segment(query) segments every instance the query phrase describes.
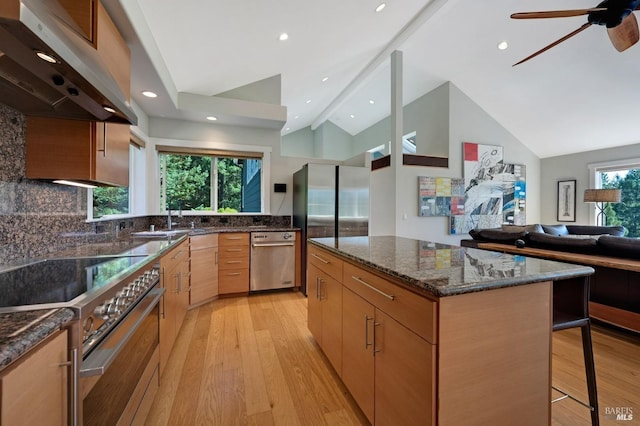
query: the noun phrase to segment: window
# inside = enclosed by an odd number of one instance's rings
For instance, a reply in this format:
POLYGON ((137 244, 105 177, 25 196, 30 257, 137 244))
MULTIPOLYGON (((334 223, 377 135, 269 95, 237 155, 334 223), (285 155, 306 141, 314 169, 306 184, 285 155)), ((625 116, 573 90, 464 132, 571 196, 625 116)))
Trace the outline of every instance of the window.
POLYGON ((187 211, 212 211, 222 213, 240 213, 247 212, 258 213, 262 211, 261 181, 262 175, 262 158, 246 158, 238 156, 224 156, 219 153, 209 155, 205 154, 191 153, 159 152, 160 190, 160 211, 168 209, 187 211))
POLYGON ((622 199, 621 203, 610 203, 605 206, 605 212, 608 225, 622 225, 626 227, 628 231, 627 237, 640 238, 640 159, 633 159, 620 162, 603 163, 589 166, 592 172, 593 184, 593 188, 621 189, 622 199))
MULTIPOLYGON (((132 188, 131 187, 100 187, 89 190, 88 195, 88 220, 106 218, 108 216, 115 216, 128 215, 132 213, 132 188)), ((131 144, 129 155, 129 178, 130 186, 133 181, 136 169, 136 158, 144 154, 139 154, 142 150, 137 144, 131 144)))

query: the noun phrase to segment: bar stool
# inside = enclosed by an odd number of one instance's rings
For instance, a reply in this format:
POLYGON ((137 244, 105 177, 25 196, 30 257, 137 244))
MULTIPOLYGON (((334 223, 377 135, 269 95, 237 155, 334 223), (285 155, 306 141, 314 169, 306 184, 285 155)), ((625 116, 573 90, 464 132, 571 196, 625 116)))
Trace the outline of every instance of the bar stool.
POLYGON ((590 277, 579 277, 563 280, 555 281, 553 285, 553 323, 552 330, 556 331, 579 327, 581 331, 589 404, 584 403, 558 388, 551 386, 556 390, 564 395, 551 402, 556 402, 568 397, 583 405, 591 410, 591 419, 592 425, 599 425, 599 421, 596 380, 589 313, 589 299, 590 277))

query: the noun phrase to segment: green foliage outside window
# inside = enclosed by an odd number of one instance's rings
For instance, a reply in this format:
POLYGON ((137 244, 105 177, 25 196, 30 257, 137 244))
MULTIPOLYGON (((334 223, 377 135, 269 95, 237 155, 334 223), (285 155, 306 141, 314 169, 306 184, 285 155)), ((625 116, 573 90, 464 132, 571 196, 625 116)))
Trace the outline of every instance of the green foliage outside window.
POLYGON ((93 218, 99 218, 106 215, 125 214, 129 212, 129 187, 100 187, 93 189, 93 218))
POLYGON ((614 173, 601 173, 602 188, 610 189, 613 188, 621 189, 622 195, 622 201, 619 203, 610 203, 606 206, 605 211, 608 225, 622 225, 626 227, 628 231, 627 237, 640 238, 640 169, 631 169, 624 175, 614 173))
MULTIPOLYGON (((215 210, 220 213, 234 213, 246 211, 243 207, 243 170, 246 164, 246 159, 194 155, 172 154, 161 154, 160 163, 160 170, 165 182, 160 182, 164 188, 165 199, 161 202, 165 210, 167 206, 174 210, 215 210), (217 193, 217 200, 213 197, 217 193)), ((259 183, 259 173, 257 179, 259 183)))
POLYGON ((210 198, 211 184, 211 168, 212 158, 203 156, 179 155, 165 155, 166 179, 166 198, 168 207, 175 210, 179 209, 190 210, 211 210, 211 202, 210 198))

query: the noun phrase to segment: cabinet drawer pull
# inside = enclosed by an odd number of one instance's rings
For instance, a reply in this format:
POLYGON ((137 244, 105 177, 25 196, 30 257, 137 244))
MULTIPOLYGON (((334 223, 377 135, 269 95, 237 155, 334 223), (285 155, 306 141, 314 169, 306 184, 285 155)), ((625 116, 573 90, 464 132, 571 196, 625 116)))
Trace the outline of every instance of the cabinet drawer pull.
POLYGON ((215 264, 217 265, 219 261, 218 256, 218 251, 216 251, 215 254, 215 264))
POLYGON ((231 273, 227 273, 227 276, 237 276, 242 274, 239 272, 233 272, 231 273))
POLYGON ((365 313, 365 350, 369 348, 368 347, 373 345, 373 343, 369 343, 368 340, 368 334, 369 336, 368 329, 368 324, 370 320, 372 321, 375 319, 372 317, 368 317, 367 313, 366 315, 365 313))
POLYGON ((387 298, 391 300, 395 300, 395 296, 393 295, 388 294, 378 289, 372 285, 368 283, 367 283, 360 278, 355 276, 352 276, 351 278, 378 293, 387 298))
POLYGON ((228 249, 224 249, 228 252, 239 252, 243 250, 239 248, 226 248, 228 249))
POLYGON ((326 260, 314 253, 311 254, 311 255, 316 258, 322 262, 326 264, 329 264, 330 262, 326 260))
POLYGON ((224 239, 229 240, 240 240, 244 238, 242 237, 224 237, 224 239))
POLYGON ((240 263, 243 261, 237 260, 231 260, 224 262, 227 264, 235 264, 240 263))

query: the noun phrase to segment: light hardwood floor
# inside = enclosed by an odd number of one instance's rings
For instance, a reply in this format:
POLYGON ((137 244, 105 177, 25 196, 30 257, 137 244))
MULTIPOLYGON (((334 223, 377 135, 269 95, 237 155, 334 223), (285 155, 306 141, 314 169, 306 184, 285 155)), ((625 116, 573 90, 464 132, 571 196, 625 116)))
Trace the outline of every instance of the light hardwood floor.
MULTIPOLYGON (((189 311, 176 342, 147 421, 148 425, 357 425, 368 423, 311 336, 306 325, 306 298, 295 292, 279 292, 218 300, 189 311)), ((599 396, 601 425, 640 424, 640 337, 620 333, 594 325, 593 334, 599 396), (632 407, 634 421, 622 422, 606 418, 605 407, 632 407)), ((566 330, 553 334, 553 384, 587 402, 579 330, 566 330)), ((552 405, 553 425, 590 425, 589 410, 568 398, 552 405)))

